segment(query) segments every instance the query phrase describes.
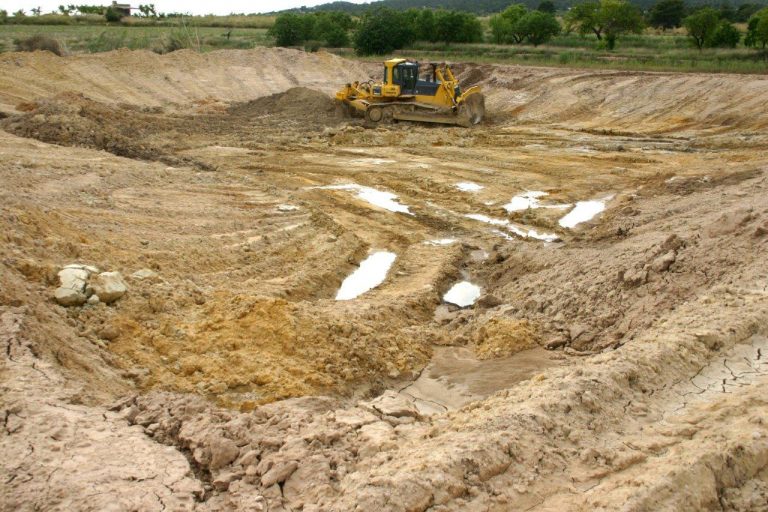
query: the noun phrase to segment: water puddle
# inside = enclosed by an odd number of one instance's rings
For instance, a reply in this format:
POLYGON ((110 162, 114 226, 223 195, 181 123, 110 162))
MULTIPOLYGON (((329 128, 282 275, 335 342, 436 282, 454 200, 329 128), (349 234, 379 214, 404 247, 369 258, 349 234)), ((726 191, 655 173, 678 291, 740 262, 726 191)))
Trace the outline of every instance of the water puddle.
POLYGON ((467 307, 473 305, 481 295, 481 288, 467 281, 461 281, 453 286, 443 297, 444 301, 460 307, 467 307))
POLYGON ((559 220, 559 225, 566 228, 572 228, 582 223, 587 222, 606 209, 606 202, 612 198, 608 196, 608 198, 601 200, 579 201, 571 211, 559 220))
POLYGON ((516 196, 511 199, 510 203, 504 205, 504 209, 510 212, 524 211, 524 210, 541 208, 564 209, 571 207, 573 205, 567 204, 561 204, 545 205, 540 202, 540 198, 547 196, 548 193, 540 191, 527 191, 522 194, 516 196))
POLYGON ((471 182, 460 182, 455 184, 455 187, 459 190, 465 192, 476 192, 482 190, 484 186, 471 182))
POLYGON ((380 285, 386 278, 388 272, 396 258, 396 254, 385 251, 380 251, 373 254, 360 263, 360 267, 356 270, 345 279, 337 293, 336 300, 350 300, 355 298, 380 285))
POLYGON ((369 187, 353 184, 342 184, 340 185, 331 185, 313 188, 328 190, 344 190, 356 192, 358 198, 371 204, 393 212, 403 213, 413 215, 408 206, 397 202, 398 196, 392 193, 382 191, 369 187))
MULTIPOLYGON (((510 232, 524 239, 530 238, 547 242, 554 242, 560 240, 559 236, 555 234, 539 233, 535 229, 518 226, 505 219, 495 219, 482 214, 467 214, 466 217, 475 220, 497 226, 501 226, 505 228, 510 232)), ((512 239, 505 233, 495 229, 494 233, 501 234, 506 238, 512 239)))
POLYGON ((489 360, 479 360, 468 347, 447 347, 439 346, 434 348, 434 354, 430 363, 416 380, 399 392, 406 398, 412 401, 422 415, 431 415, 457 409, 470 402, 483 399, 498 391, 509 388, 518 383, 528 379, 546 369, 559 363, 556 354, 540 348, 523 351, 508 357, 489 360))

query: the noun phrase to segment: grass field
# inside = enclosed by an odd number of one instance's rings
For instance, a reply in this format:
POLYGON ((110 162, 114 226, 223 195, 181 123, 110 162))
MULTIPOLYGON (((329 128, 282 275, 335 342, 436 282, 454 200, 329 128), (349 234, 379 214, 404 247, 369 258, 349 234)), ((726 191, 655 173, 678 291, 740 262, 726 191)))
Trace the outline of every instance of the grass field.
POLYGON ((267 28, 227 28, 188 26, 135 26, 59 25, 33 26, 25 25, 0 25, 0 51, 13 51, 15 47, 14 40, 41 34, 59 41, 66 53, 82 53, 108 51, 120 48, 166 50, 172 41, 179 47, 188 47, 207 51, 225 48, 251 48, 270 44, 271 40, 267 35, 267 28))
MULTIPOLYGON (((706 49, 701 51, 694 49, 682 30, 621 36, 614 51, 607 52, 594 37, 569 34, 558 36, 547 44, 536 47, 523 45, 417 43, 396 53, 421 60, 466 60, 480 62, 632 70, 768 74, 768 54, 740 46, 733 49, 706 49)), ((210 16, 185 19, 183 25, 179 19, 164 20, 162 25, 149 25, 150 20, 131 18, 121 25, 89 24, 49 25, 0 25, 0 51, 15 51, 14 40, 27 38, 37 33, 58 40, 66 53, 78 53, 108 51, 120 48, 147 49, 163 52, 181 48, 190 48, 206 51, 228 48, 241 49, 273 45, 274 41, 266 31, 275 18, 266 16, 210 16)), ((355 56, 352 48, 332 49, 332 52, 346 56, 355 56)), ((371 57, 378 61, 382 57, 371 57)))

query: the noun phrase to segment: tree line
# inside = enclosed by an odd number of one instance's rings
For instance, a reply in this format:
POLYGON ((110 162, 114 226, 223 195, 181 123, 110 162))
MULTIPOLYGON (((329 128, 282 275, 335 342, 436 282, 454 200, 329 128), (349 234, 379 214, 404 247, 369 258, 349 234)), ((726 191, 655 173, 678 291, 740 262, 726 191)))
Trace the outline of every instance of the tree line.
MULTIPOLYGON (((768 40, 768 8, 755 4, 744 4, 735 10, 725 3, 717 8, 706 6, 690 7, 682 0, 658 0, 647 12, 626 0, 587 0, 576 4, 558 18, 553 0, 542 0, 536 9, 530 9, 523 4, 510 5, 489 19, 489 41, 498 44, 528 44, 537 46, 562 33, 577 33, 584 36, 591 35, 608 50, 614 49, 619 38, 627 34, 641 34, 648 25, 662 30, 684 27, 693 45, 698 48, 735 47, 742 39, 742 34, 732 22, 748 22, 744 45, 764 49, 768 40)), ((367 11, 357 19, 346 13, 335 11, 320 11, 312 13, 284 13, 278 16, 270 32, 279 46, 296 46, 313 42, 310 46, 342 47, 352 44, 358 54, 365 55, 390 53, 419 41, 448 44, 483 42, 486 38, 478 16, 464 11, 425 8, 400 11, 386 7, 367 11)))

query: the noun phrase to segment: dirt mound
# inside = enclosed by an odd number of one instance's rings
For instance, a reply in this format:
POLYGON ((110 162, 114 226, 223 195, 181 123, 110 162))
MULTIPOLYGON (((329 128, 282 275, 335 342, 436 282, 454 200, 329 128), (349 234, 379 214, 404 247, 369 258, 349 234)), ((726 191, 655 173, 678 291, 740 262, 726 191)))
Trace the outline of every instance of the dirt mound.
POLYGON ((103 104, 76 93, 62 93, 51 98, 31 103, 20 104, 19 108, 24 114, 7 117, 0 122, 0 127, 6 131, 22 137, 32 138, 54 144, 85 147, 107 151, 118 156, 148 160, 155 160, 174 165, 193 165, 205 168, 202 164, 191 159, 171 155, 152 139, 157 132, 173 130, 184 132, 186 124, 130 106, 103 104))
POLYGON ((274 115, 304 120, 323 119, 335 111, 335 104, 333 99, 323 92, 303 87, 295 87, 284 92, 257 99, 243 104, 231 107, 229 112, 239 115, 249 114, 258 115, 274 115))

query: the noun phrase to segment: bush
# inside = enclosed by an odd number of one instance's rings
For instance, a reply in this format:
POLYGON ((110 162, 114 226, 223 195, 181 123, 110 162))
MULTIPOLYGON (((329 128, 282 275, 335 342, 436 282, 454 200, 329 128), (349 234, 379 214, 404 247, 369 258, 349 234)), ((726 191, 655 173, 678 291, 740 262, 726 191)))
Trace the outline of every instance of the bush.
POLYGON ((115 23, 116 22, 120 22, 122 18, 121 12, 116 9, 109 7, 105 12, 104 16, 107 22, 115 23))
POLYGON ((300 44, 311 37, 311 33, 314 26, 314 19, 308 16, 291 13, 285 13, 278 16, 274 24, 269 30, 269 35, 275 37, 277 46, 295 46, 300 44))
POLYGON ((15 40, 14 43, 16 46, 16 51, 28 52, 39 51, 49 51, 59 56, 63 55, 62 49, 58 41, 52 38, 40 34, 21 40, 15 40))
POLYGON ((707 42, 707 46, 710 47, 735 48, 741 39, 741 34, 735 26, 726 20, 722 20, 713 33, 711 37, 707 42))

